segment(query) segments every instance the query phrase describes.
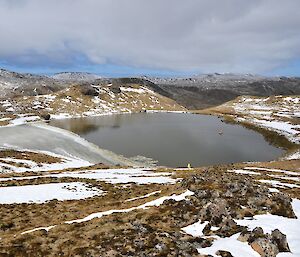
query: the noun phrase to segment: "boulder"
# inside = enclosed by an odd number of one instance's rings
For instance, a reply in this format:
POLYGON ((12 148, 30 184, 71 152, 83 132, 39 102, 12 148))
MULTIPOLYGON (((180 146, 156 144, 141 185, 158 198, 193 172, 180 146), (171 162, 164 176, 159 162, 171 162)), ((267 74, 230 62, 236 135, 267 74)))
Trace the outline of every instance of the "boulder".
POLYGON ((237 224, 232 218, 225 217, 221 223, 219 225, 220 229, 216 231, 216 233, 215 234, 221 237, 228 237, 232 236, 232 235, 242 231, 243 229, 243 227, 238 225, 237 224))
POLYGON ((48 121, 49 119, 50 121, 51 115, 48 113, 44 113, 42 114, 41 115, 41 116, 43 119, 48 121))
POLYGON ((230 252, 222 250, 218 250, 216 253, 216 255, 223 257, 233 257, 233 256, 230 252))
POLYGON ((211 225, 215 226, 222 222, 223 218, 229 216, 229 213, 227 209, 228 205, 227 201, 223 199, 216 199, 216 203, 209 203, 204 206, 201 210, 200 212, 200 216, 202 221, 210 221, 211 225))
POLYGON ((110 88, 110 89, 114 94, 118 94, 121 93, 121 90, 119 85, 117 85, 113 84, 110 88))
POLYGON ((82 85, 81 86, 81 92, 83 95, 90 96, 98 96, 99 94, 99 93, 98 89, 90 85, 86 84, 82 85))
POLYGON ((280 252, 290 252, 290 249, 287 240, 286 235, 282 233, 277 229, 273 230, 271 235, 269 234, 265 234, 262 228, 261 227, 257 227, 251 231, 243 231, 238 238, 239 241, 244 242, 248 242, 255 251, 259 253, 262 257, 271 257, 275 256, 280 252))
POLYGON ((287 240, 286 235, 282 233, 277 229, 275 229, 271 234, 272 240, 276 243, 279 250, 279 252, 290 252, 290 249, 287 240))
POLYGON ((247 231, 242 231, 237 239, 238 241, 243 242, 248 242, 251 235, 251 232, 247 231))
POLYGON ((260 227, 256 227, 256 229, 255 227, 251 233, 250 231, 250 235, 248 241, 250 243, 251 243, 260 238, 264 238, 267 236, 264 233, 263 229, 260 227))
POLYGON ((273 195, 272 195, 271 214, 273 214, 290 218, 297 218, 293 210, 291 203, 292 201, 290 197, 282 193, 277 193, 273 195))
POLYGON ((259 253, 261 257, 276 257, 276 256, 279 252, 277 245, 275 243, 274 244, 270 238, 257 238, 250 244, 253 249, 254 250, 259 253))
POLYGON ((212 246, 213 242, 214 239, 212 238, 193 237, 191 237, 185 240, 187 241, 195 246, 195 248, 204 248, 212 246))

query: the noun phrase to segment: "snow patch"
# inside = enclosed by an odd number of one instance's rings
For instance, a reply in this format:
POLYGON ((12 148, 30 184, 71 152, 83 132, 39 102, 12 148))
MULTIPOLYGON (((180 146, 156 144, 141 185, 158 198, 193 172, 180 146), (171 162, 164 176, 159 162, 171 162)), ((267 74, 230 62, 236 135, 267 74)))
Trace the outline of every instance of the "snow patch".
POLYGON ((71 183, 60 183, 44 184, 36 185, 14 186, 0 187, 0 204, 28 203, 43 203, 50 200, 56 199, 61 201, 66 200, 74 200, 83 199, 99 195, 103 193, 103 191, 98 189, 93 188, 89 188, 86 184, 77 182, 71 183))

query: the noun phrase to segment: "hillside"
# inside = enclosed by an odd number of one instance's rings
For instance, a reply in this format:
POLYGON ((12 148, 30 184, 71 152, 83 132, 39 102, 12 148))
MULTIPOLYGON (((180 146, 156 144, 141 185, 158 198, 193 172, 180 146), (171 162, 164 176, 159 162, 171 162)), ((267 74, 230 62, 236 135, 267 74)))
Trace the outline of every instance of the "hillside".
MULTIPOLYGON (((278 96, 264 97, 242 96, 221 105, 196 112, 198 113, 211 114, 223 116, 227 120, 239 123, 247 127, 263 133, 271 143, 281 142, 278 144, 284 147, 291 148, 296 147, 296 145, 300 143, 300 100, 299 96, 278 96), (268 130, 275 133, 268 134, 268 130), (280 135, 280 138, 275 135, 280 135)), ((297 155, 299 157, 299 151, 297 155)))
POLYGON ((1 121, 2 125, 11 123, 16 124, 27 121, 31 121, 43 119, 104 115, 115 113, 120 113, 143 112, 147 110, 166 111, 186 111, 186 109, 170 99, 159 94, 140 84, 127 83, 123 84, 122 81, 115 81, 109 84, 95 81, 92 85, 88 83, 74 85, 53 93, 34 96, 20 96, 1 101, 1 121))
POLYGON ((12 97, 25 95, 30 96, 45 94, 48 94, 63 89, 68 83, 63 82, 55 80, 46 76, 37 75, 31 74, 26 74, 18 73, 0 69, 0 99, 7 99, 12 97))
POLYGON ((162 94, 174 100, 189 109, 202 109, 222 104, 235 98, 242 95, 260 96, 283 95, 300 95, 300 78, 274 77, 266 77, 251 75, 219 74, 211 74, 209 75, 204 75, 187 78, 172 79, 148 78, 151 81, 156 84, 162 94))

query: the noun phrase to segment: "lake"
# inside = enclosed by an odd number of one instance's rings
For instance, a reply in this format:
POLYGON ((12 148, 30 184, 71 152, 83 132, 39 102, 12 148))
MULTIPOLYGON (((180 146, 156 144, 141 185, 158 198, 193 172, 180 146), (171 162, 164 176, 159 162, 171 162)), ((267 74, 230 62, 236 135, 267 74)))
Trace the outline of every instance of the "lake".
POLYGON ((138 114, 125 114, 72 119, 56 120, 50 121, 50 125, 69 130, 77 134, 100 147, 128 157, 140 155, 157 160, 159 165, 174 167, 186 167, 189 162, 193 166, 197 166, 248 161, 266 161, 274 159, 282 155, 284 151, 269 144, 261 134, 245 128, 239 125, 225 123, 218 117, 212 116, 182 113, 140 113, 138 114))

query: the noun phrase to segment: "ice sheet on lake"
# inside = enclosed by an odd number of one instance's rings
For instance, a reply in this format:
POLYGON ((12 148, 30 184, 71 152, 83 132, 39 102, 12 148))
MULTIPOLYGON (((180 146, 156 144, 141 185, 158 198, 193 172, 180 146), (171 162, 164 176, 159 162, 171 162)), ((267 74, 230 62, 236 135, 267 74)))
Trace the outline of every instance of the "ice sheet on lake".
POLYGON ((17 149, 25 149, 33 151, 45 151, 61 155, 68 158, 83 160, 94 164, 101 163, 109 165, 114 165, 118 164, 123 165, 134 166, 138 164, 120 156, 115 154, 110 151, 102 149, 77 135, 68 131, 50 126, 42 123, 37 124, 29 124, 10 127, 0 127, 0 147, 10 146, 17 149))

